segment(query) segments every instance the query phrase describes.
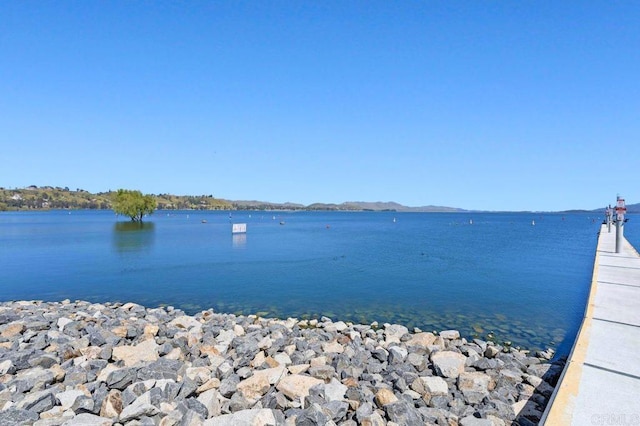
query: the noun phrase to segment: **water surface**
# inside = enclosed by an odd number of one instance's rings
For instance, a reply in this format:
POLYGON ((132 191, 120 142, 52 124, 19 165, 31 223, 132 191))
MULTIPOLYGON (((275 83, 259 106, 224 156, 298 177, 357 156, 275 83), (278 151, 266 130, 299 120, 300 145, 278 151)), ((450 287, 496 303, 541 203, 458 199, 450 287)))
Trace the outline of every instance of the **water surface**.
MULTIPOLYGON (((427 330, 458 329, 467 336, 490 337, 532 349, 554 346, 562 354, 568 352, 581 321, 590 284, 600 218, 589 214, 475 213, 317 212, 155 212, 142 227, 132 224, 108 211, 0 212, 0 300, 32 299, 61 300, 66 298, 94 301, 132 301, 148 306, 172 305, 191 313, 210 308, 224 312, 270 316, 311 318, 326 315, 336 320, 394 322, 427 330), (247 223, 247 234, 231 235, 231 222, 247 223)), ((626 235, 633 242, 637 235, 629 230, 626 235)))

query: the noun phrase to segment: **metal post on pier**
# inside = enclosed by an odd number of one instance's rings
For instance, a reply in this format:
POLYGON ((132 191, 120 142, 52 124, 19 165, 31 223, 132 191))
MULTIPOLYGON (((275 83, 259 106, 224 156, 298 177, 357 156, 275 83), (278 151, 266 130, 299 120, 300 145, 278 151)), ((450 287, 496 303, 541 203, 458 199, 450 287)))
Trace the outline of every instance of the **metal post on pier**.
POLYGON ((616 209, 616 235, 615 252, 620 254, 622 243, 623 233, 624 217, 626 210, 625 200, 619 196, 617 196, 616 209))
POLYGON ((610 204, 605 210, 605 218, 608 230, 608 233, 611 233, 611 227, 613 212, 613 211, 610 204))

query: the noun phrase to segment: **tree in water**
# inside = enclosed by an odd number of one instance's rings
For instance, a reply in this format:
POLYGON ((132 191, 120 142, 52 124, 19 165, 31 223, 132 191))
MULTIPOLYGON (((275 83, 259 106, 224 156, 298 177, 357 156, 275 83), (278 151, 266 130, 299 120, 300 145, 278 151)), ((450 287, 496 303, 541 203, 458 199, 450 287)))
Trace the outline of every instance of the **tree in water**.
POLYGON ((130 217, 133 222, 141 222, 144 215, 153 213, 156 207, 156 199, 151 195, 143 195, 139 190, 131 190, 119 189, 113 196, 113 210, 118 214, 122 214, 130 217))

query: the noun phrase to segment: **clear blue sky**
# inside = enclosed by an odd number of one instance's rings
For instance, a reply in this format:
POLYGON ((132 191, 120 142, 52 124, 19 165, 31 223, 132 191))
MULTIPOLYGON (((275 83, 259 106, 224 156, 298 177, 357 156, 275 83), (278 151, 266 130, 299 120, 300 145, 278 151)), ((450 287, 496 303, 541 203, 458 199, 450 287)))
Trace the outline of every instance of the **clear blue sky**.
POLYGON ((597 207, 614 202, 618 192, 631 204, 640 201, 640 1, 622 1, 271 1, 177 2, 155 1, 38 1, 0 1, 0 185, 6 188, 50 185, 98 191, 121 188, 139 189, 146 193, 211 194, 220 198, 290 202, 396 201, 409 206, 435 205, 494 210, 553 210, 597 207))

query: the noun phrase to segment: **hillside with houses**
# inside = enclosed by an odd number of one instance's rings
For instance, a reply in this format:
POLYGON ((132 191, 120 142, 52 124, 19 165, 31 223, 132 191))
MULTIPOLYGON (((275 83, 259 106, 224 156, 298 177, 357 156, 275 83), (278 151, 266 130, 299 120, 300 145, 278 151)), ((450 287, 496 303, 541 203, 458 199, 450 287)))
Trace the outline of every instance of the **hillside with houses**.
MULTIPOLYGON (((103 210, 112 208, 112 191, 95 193, 91 193, 82 189, 72 190, 68 188, 44 186, 46 187, 29 186, 21 189, 12 189, 0 188, 0 211, 40 210, 59 209, 88 209, 103 210)), ((233 205, 226 201, 217 199, 210 195, 194 196, 178 196, 167 194, 153 195, 156 200, 158 209, 211 210, 222 210, 233 209, 233 205)))

